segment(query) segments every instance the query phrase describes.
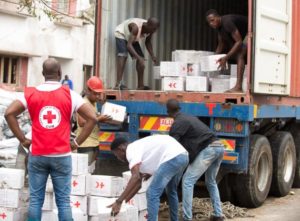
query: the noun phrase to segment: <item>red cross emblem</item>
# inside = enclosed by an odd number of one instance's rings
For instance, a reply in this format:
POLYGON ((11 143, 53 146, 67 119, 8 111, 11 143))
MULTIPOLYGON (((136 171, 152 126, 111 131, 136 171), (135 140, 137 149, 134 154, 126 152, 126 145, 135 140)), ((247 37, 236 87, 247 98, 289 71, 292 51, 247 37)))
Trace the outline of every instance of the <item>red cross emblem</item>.
POLYGON ((52 120, 55 119, 56 119, 56 115, 52 115, 52 112, 51 111, 47 111, 47 114, 45 115, 43 115, 43 119, 46 120, 47 120, 48 124, 52 123, 52 120))
POLYGON ((78 184, 75 179, 72 184, 74 188, 75 187, 78 185, 78 184))
POLYGON ((176 88, 176 83, 174 82, 175 83, 170 82, 168 86, 171 88, 176 88))
POLYGON ((0 216, 3 220, 7 217, 5 213, 3 212, 4 213, 0 214, 0 216))
POLYGON ((102 189, 104 187, 104 183, 102 182, 96 182, 96 188, 102 189))
POLYGON ((76 201, 76 203, 74 203, 74 206, 77 208, 79 208, 81 204, 80 205, 79 201, 76 201))

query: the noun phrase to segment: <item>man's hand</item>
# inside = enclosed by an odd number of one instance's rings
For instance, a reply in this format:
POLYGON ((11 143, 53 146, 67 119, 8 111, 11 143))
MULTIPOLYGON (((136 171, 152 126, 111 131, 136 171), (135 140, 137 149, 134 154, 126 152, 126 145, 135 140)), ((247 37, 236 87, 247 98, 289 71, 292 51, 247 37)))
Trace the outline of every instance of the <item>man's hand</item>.
POLYGON ((98 122, 102 122, 102 123, 112 120, 112 117, 108 115, 98 115, 97 118, 98 122))
POLYGON ((108 208, 112 208, 111 212, 111 216, 116 216, 120 211, 122 203, 118 202, 118 200, 116 200, 116 202, 106 207, 108 208))
POLYGON ((73 139, 70 143, 71 149, 73 151, 77 150, 78 148, 78 146, 74 141, 73 139))
POLYGON ((152 175, 151 174, 143 173, 142 176, 143 181, 147 181, 152 175))
POLYGON ((223 57, 217 60, 217 63, 219 63, 218 69, 224 70, 225 69, 226 69, 227 60, 228 60, 226 56, 223 57))
POLYGON ((29 150, 29 148, 31 144, 31 140, 27 138, 25 138, 25 139, 22 143, 21 141, 21 145, 25 148, 29 150))
POLYGON ((158 62, 157 57, 153 56, 152 55, 152 60, 155 65, 158 65, 158 62))

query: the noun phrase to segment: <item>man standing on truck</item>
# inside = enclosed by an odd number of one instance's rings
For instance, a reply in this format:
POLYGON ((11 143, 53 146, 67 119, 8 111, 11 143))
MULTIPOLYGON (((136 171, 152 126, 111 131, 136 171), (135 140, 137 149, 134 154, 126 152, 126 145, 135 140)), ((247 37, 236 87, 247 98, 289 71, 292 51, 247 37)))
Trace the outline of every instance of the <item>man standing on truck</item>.
POLYGON ((175 221, 179 220, 178 217, 178 202, 177 187, 183 173, 188 163, 188 154, 184 147, 173 138, 168 135, 153 135, 138 140, 130 144, 123 138, 116 138, 111 145, 111 149, 114 155, 120 160, 124 162, 128 162, 132 175, 124 191, 114 204, 111 205, 112 209, 111 215, 117 215, 120 210, 123 201, 128 202, 138 191, 141 187, 143 177, 148 179, 152 174, 153 178, 146 192, 148 216, 148 221, 157 221, 160 202, 160 197, 165 189, 168 197, 170 217, 170 220, 175 221))
POLYGON ((213 206, 214 212, 210 220, 213 221, 222 221, 224 220, 222 212, 221 204, 218 187, 216 182, 216 178, 224 153, 224 148, 223 144, 219 142, 215 134, 201 121, 195 117, 186 115, 180 112, 180 107, 178 101, 174 99, 168 99, 166 106, 168 115, 174 118, 174 121, 170 129, 169 134, 185 147, 189 154, 189 165, 183 176, 182 183, 183 199, 182 197, 183 209, 183 217, 184 221, 192 221, 192 213, 193 191, 195 183, 205 172, 205 181, 213 206))
POLYGON ((147 20, 142 19, 138 18, 133 18, 126 20, 117 26, 115 30, 116 45, 117 55, 117 80, 115 88, 123 90, 128 88, 122 84, 122 79, 125 66, 127 59, 129 53, 133 59, 136 59, 136 68, 138 80, 137 90, 149 90, 150 88, 144 85, 143 79, 145 66, 145 59, 139 41, 144 38, 146 38, 145 43, 147 49, 150 55, 153 62, 157 65, 157 59, 154 55, 151 41, 153 33, 155 33, 159 27, 159 22, 157 18, 152 17, 147 20))
POLYGON ((29 87, 25 88, 24 96, 18 100, 14 101, 6 110, 5 117, 10 128, 23 147, 29 149, 28 169, 30 194, 30 202, 28 214, 28 220, 33 221, 37 221, 41 220, 41 209, 44 202, 46 182, 50 173, 54 189, 56 202, 58 209, 58 214, 59 220, 72 221, 72 213, 70 205, 71 179, 72 166, 71 151, 77 149, 79 145, 86 139, 94 127, 96 120, 96 115, 87 103, 85 105, 81 96, 60 83, 61 75, 61 70, 60 65, 55 59, 51 58, 44 61, 43 66, 43 75, 46 82, 36 87, 29 87), (75 110, 87 121, 81 134, 70 142, 71 127, 70 122, 72 114, 75 110), (17 116, 22 113, 25 109, 28 109, 32 122, 32 139, 26 138, 18 125, 17 116))
MULTIPOLYGON (((85 92, 84 101, 90 105, 93 109, 97 116, 97 121, 104 123, 112 119, 111 117, 106 115, 101 115, 97 109, 97 102, 101 101, 103 98, 104 87, 103 86, 102 80, 95 76, 93 76, 87 81, 86 85, 87 87, 85 92)), ((99 145, 99 139, 98 141, 99 133, 99 126, 95 125, 94 129, 87 139, 78 147, 77 152, 80 153, 84 153, 88 155, 89 172, 92 173, 94 172, 94 168, 96 164, 96 160, 98 155, 99 145)), ((77 116, 77 129, 76 134, 79 135, 82 131, 86 122, 78 113, 77 116)))
POLYGON ((244 73, 247 54, 247 32, 248 24, 247 17, 239 15, 230 14, 228 15, 220 16, 216 10, 210 9, 206 14, 206 18, 208 23, 210 27, 217 30, 218 34, 218 45, 216 50, 216 54, 226 53, 226 56, 219 59, 218 61, 220 65, 218 66, 222 69, 225 69, 227 61, 230 63, 235 62, 237 65, 237 80, 235 86, 226 92, 242 92, 243 73, 244 73))

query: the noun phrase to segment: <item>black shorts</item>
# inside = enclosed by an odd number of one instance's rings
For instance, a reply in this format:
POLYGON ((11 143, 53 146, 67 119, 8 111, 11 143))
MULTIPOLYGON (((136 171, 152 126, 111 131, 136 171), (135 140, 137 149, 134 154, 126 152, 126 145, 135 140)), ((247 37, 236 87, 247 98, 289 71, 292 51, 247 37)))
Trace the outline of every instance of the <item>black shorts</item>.
MULTIPOLYGON (((126 57, 128 56, 128 52, 130 54, 133 59, 133 55, 128 51, 127 46, 127 41, 125 39, 117 38, 116 39, 116 44, 117 56, 126 57)), ((144 54, 143 53, 140 45, 139 42, 134 42, 133 45, 134 50, 136 51, 139 56, 144 58, 144 54)))

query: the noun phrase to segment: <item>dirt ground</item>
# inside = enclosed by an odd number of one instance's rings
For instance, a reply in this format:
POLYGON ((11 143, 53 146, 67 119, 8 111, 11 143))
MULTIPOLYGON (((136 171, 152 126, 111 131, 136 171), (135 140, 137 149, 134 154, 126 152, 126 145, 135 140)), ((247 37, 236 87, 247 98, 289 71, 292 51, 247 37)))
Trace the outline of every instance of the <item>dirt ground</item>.
MULTIPOLYGON (((284 197, 280 198, 269 197, 266 201, 261 207, 253 209, 249 209, 248 212, 249 215, 253 215, 255 217, 247 218, 241 218, 227 219, 227 221, 300 221, 300 189, 293 189, 294 195, 288 195, 284 197)), ((159 214, 159 221, 168 221, 168 214, 166 212, 159 214)))

